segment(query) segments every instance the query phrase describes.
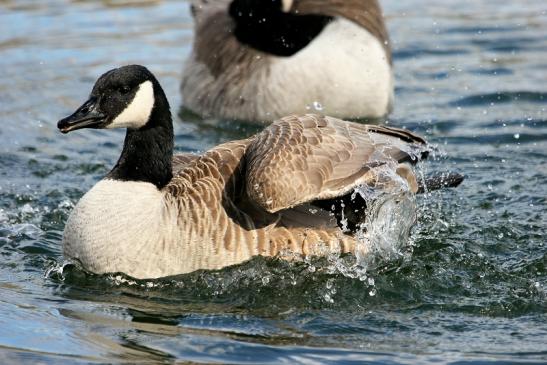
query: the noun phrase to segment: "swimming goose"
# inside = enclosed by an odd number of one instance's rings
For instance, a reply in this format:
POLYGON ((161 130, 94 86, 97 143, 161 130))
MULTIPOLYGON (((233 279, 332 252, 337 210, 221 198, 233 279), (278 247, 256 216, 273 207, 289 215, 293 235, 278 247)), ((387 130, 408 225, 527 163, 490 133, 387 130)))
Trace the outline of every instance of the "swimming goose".
POLYGON ((217 269, 242 262, 258 255, 270 256, 291 254, 318 255, 327 252, 354 252, 356 248, 355 230, 363 217, 354 213, 361 203, 348 198, 356 187, 364 185, 372 189, 387 189, 394 179, 403 180, 412 194, 420 188, 410 166, 423 155, 425 141, 413 133, 400 129, 352 123, 318 115, 289 116, 279 120, 252 137, 219 145, 200 155, 173 155, 173 127, 168 101, 157 79, 144 66, 130 65, 109 71, 98 79, 87 101, 71 115, 58 122, 58 128, 64 133, 83 128, 127 128, 123 151, 114 168, 79 200, 66 223, 63 238, 63 249, 65 256, 80 263, 86 269, 95 273, 121 272, 136 278, 155 278, 191 272, 200 269, 217 269), (346 216, 350 227, 342 228, 339 215, 331 215, 327 208, 345 199, 348 210, 346 216))
POLYGON ((193 49, 185 64, 181 88, 185 108, 205 117, 269 122, 293 113, 302 114, 319 110, 321 114, 348 119, 381 117, 389 112, 393 96, 393 81, 390 44, 378 0, 192 0, 192 8, 195 24, 193 49))

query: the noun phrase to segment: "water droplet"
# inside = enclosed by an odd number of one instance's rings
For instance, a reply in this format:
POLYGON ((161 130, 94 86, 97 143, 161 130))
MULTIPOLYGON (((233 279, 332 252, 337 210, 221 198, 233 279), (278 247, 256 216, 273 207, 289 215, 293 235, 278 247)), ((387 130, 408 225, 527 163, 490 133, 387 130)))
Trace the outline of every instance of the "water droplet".
POLYGON ((7 222, 9 219, 8 215, 7 215, 3 209, 0 209, 0 222, 7 222))
POLYGON ((515 133, 514 136, 515 139, 519 139, 520 138, 520 134, 519 133, 515 133))
POLYGON ((21 212, 24 214, 31 214, 35 212, 35 209, 28 203, 25 203, 21 209, 21 212))
POLYGON ((74 205, 69 199, 61 201, 58 205, 58 209, 70 209, 74 207, 74 205))
POLYGON ((322 111, 323 109, 323 107, 321 103, 317 101, 314 101, 313 104, 313 108, 318 111, 322 111))

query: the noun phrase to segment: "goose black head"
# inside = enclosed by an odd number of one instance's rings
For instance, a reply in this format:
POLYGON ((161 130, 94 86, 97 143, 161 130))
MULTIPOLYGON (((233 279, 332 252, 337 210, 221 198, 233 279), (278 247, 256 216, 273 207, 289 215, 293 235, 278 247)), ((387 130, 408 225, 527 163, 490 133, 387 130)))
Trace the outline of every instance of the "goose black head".
POLYGON ((83 128, 107 129, 116 128, 127 128, 123 150, 117 163, 107 176, 107 178, 124 181, 139 181, 152 183, 160 189, 169 182, 172 176, 173 130, 172 120, 169 106, 166 96, 156 78, 145 67, 137 65, 130 65, 111 70, 100 77, 95 84, 88 100, 71 115, 58 122, 58 128, 64 133, 83 128))
POLYGON ((58 122, 58 128, 64 133, 83 128, 105 129, 116 128, 125 128, 136 130, 143 128, 148 124, 156 103, 156 93, 163 93, 157 81, 151 72, 143 66, 137 65, 129 65, 108 71, 97 80, 88 100, 71 115, 58 122))

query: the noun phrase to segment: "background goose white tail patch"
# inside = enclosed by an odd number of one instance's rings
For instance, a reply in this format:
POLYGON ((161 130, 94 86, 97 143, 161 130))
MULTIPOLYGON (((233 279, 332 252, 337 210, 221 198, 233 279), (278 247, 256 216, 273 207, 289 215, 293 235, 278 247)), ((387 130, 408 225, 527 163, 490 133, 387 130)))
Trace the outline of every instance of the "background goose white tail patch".
POLYGON ((139 85, 139 88, 130 104, 106 127, 109 128, 133 128, 137 129, 145 125, 148 121, 154 105, 154 93, 152 81, 147 81, 139 85))

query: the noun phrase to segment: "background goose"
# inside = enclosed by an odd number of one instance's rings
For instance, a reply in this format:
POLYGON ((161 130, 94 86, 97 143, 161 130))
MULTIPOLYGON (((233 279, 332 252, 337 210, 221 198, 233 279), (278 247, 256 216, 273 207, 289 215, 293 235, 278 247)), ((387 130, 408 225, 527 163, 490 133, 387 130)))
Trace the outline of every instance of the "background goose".
POLYGON ((389 41, 378 0, 220 0, 216 1, 194 0, 192 6, 195 22, 193 50, 186 62, 181 87, 185 108, 203 116, 256 121, 271 121, 292 113, 302 114, 315 109, 327 115, 343 118, 379 117, 388 113, 393 97, 393 79, 389 41))
MULTIPOLYGON (((356 251, 355 230, 362 219, 363 201, 348 199, 354 188, 363 184, 378 190, 387 190, 394 181, 402 179, 410 192, 416 192, 419 188, 409 164, 416 163, 423 153, 425 142, 421 137, 400 129, 357 124, 315 115, 291 116, 280 119, 252 138, 220 144, 202 155, 173 155, 173 128, 168 101, 157 80, 145 67, 134 65, 109 71, 98 79, 88 100, 72 115, 58 122, 59 129, 64 133, 82 128, 127 128, 123 150, 117 163, 107 176, 81 198, 66 223, 63 241, 64 255, 78 261, 87 269, 96 273, 122 272, 137 278, 154 278, 190 272, 199 269, 215 269, 242 262, 256 255, 274 256, 288 250, 298 254, 319 254, 326 251, 351 252, 356 251), (343 231, 340 216, 330 214, 324 207, 340 204, 340 199, 346 202, 347 229, 343 231)), ((457 185, 461 180, 460 175, 451 175, 450 185, 457 185)))

